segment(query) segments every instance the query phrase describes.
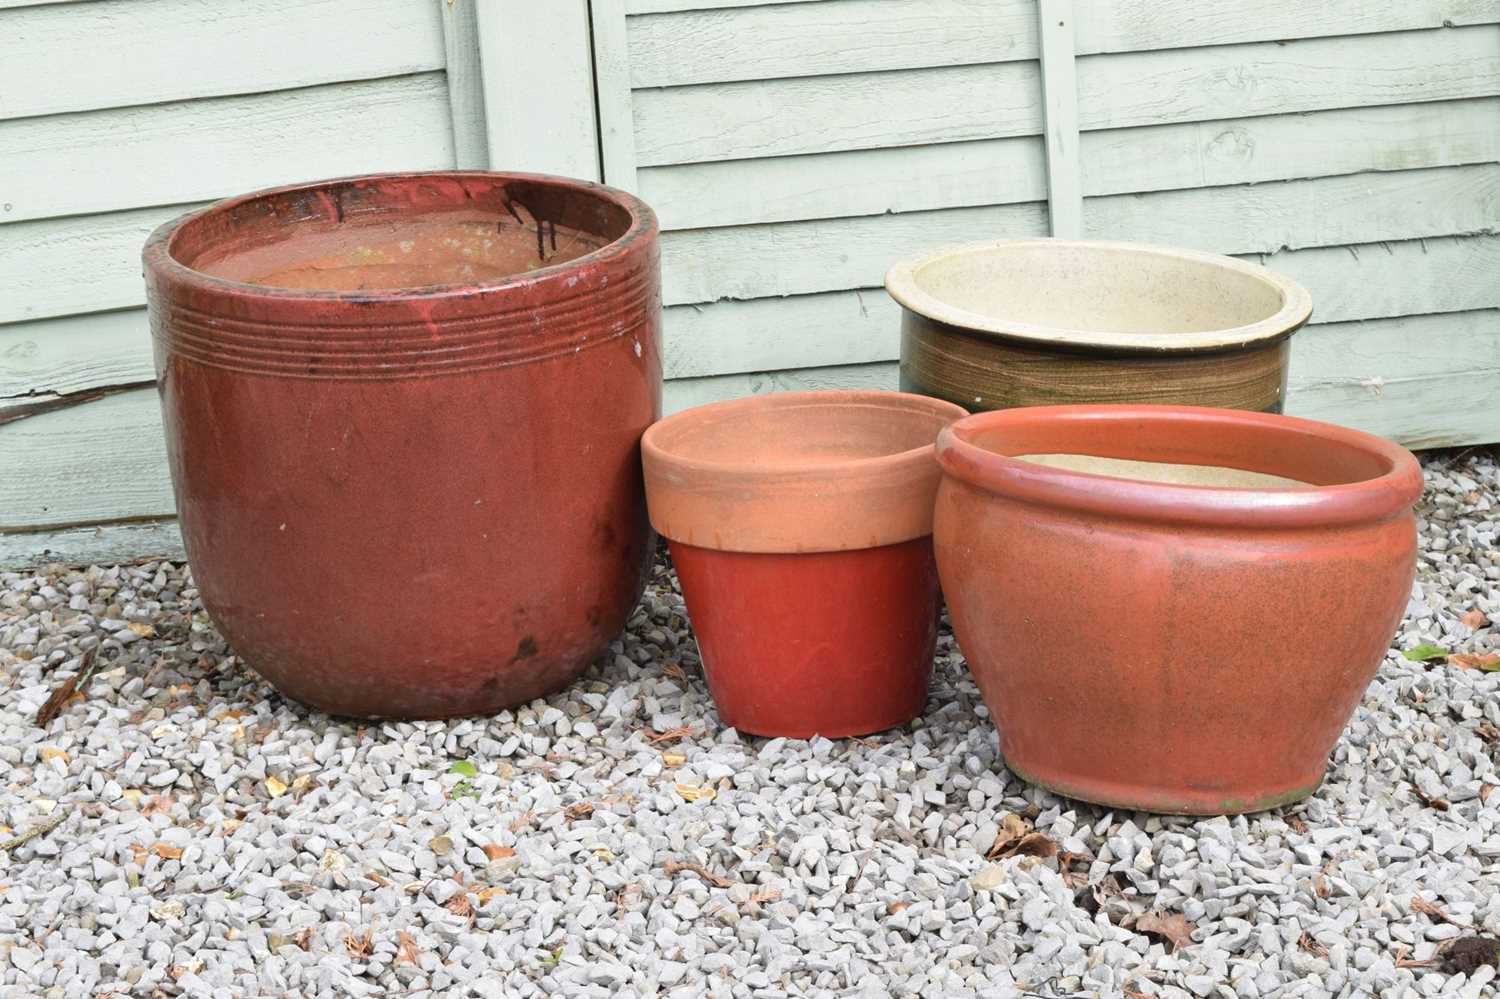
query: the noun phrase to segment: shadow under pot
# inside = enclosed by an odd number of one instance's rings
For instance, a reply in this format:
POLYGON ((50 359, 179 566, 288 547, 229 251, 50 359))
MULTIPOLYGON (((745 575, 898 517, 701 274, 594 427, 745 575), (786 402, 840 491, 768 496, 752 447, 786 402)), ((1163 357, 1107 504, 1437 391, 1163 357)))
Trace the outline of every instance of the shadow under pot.
POLYGON ((1417 544, 1412 506, 1422 490, 1421 470, 1410 452, 1385 440, 1336 426, 1278 415, 1182 407, 1081 406, 1020 409, 974 415, 945 430, 936 447, 944 475, 934 512, 936 555, 955 635, 997 725, 1006 766, 1023 778, 1067 796, 1112 806, 1167 813, 1224 814, 1271 808, 1314 792, 1334 745, 1388 648, 1410 594, 1417 544))
POLYGON ((1280 413, 1286 390, 1290 338, 1311 316, 1311 298, 1300 285, 1270 270, 1234 258, 1194 251, 1116 242, 1027 239, 952 247, 899 263, 887 273, 886 288, 902 308, 901 389, 952 401, 974 411, 1052 404, 1135 403, 1193 405, 1280 413))
POLYGON ((177 509, 192 569, 207 611, 240 657, 287 696, 334 714, 415 719, 487 713, 546 694, 570 682, 614 639, 641 594, 652 548, 639 463, 639 437, 661 409, 657 224, 649 208, 627 193, 546 176, 466 172, 375 176, 287 187, 226 201, 156 230, 144 252, 158 379, 177 509))
POLYGON ((965 414, 962 408, 936 400, 893 392, 835 391, 765 395, 699 407, 669 417, 647 430, 642 445, 651 520, 668 540, 712 696, 724 723, 751 734, 800 738, 854 736, 904 724, 923 711, 935 648, 939 593, 931 542, 932 506, 940 475, 932 445, 941 429, 965 414))

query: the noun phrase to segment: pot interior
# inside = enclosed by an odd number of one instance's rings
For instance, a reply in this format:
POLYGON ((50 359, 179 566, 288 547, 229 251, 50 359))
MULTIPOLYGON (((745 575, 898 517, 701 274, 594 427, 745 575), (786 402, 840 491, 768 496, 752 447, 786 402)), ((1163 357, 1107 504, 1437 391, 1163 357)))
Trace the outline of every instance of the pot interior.
POLYGON ((918 289, 941 304, 999 323, 1094 333, 1203 334, 1255 325, 1276 315, 1286 302, 1282 291, 1268 280, 1224 264, 1150 248, 1114 244, 1058 243, 1043 241, 966 248, 933 258, 913 269, 912 279, 918 289))
POLYGON ((747 400, 725 407, 705 407, 692 413, 692 418, 665 421, 654 436, 657 447, 670 456, 689 463, 732 465, 739 469, 764 470, 826 466, 896 455, 932 445, 940 431, 954 419, 953 414, 924 400, 885 392, 897 401, 874 402, 813 400, 790 402, 773 395, 747 400))
POLYGON ((1390 474, 1395 466, 1391 455, 1316 423, 1228 411, 1164 407, 1122 408, 1083 406, 1010 410, 958 422, 953 433, 971 445, 994 454, 1060 470, 1154 483, 1253 489, 1304 488, 1363 482, 1390 474))
POLYGON ((1110 477, 1182 485, 1210 486, 1225 488, 1310 488, 1312 483, 1272 474, 1222 466, 1124 459, 1082 454, 1051 453, 1014 455, 1017 459, 1051 467, 1110 477))
POLYGON ((168 250, 179 263, 210 276, 265 287, 331 291, 387 291, 489 283, 578 259, 622 237, 632 225, 631 212, 602 195, 572 184, 481 174, 441 174, 370 178, 333 182, 253 197, 208 212, 180 226, 168 250))

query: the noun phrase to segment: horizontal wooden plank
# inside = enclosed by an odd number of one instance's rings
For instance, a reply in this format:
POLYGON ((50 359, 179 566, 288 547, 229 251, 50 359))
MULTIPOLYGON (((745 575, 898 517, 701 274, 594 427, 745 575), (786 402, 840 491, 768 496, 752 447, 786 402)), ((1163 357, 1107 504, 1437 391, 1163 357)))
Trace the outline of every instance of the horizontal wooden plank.
POLYGON ((19 533, 0 532, 0 569, 14 569, 50 563, 78 566, 95 564, 104 565, 148 559, 185 560, 185 552, 179 527, 175 520, 164 519, 135 523, 123 523, 19 533))
POLYGON ((1201 122, 1086 132, 1082 137, 1083 182, 1087 196, 1298 179, 1349 174, 1500 161, 1500 98, 1489 98, 1277 115, 1228 121, 1201 122))
POLYGON ((675 231, 662 236, 663 301, 669 305, 710 301, 781 296, 879 285, 892 262, 931 246, 978 239, 1046 235, 1046 207, 1040 203, 1022 204, 755 226, 675 231))
POLYGON ((894 362, 858 365, 844 365, 796 370, 759 372, 672 381, 664 386, 664 413, 668 414, 699 405, 735 398, 786 391, 811 391, 837 389, 895 390, 898 386, 898 367, 894 362))
MULTIPOLYGON (((1277 115, 1226 122, 1194 123, 1087 132, 1081 136, 1083 187, 1089 196, 1299 179, 1335 175, 1500 161, 1500 97, 1473 100, 1277 115)), ((1047 197, 1041 139, 1029 137, 663 166, 639 171, 639 190, 667 228, 748 224, 1033 201, 1047 197)))
POLYGON ((8 401, 30 394, 68 394, 114 385, 147 382, 154 377, 151 341, 145 309, 132 309, 0 325, 0 408, 8 401))
POLYGON ((266 91, 435 70, 445 65, 440 8, 428 0, 246 0, 209 6, 198 0, 100 0, 90 3, 35 7, 0 15, 0 36, 6 39, 5 58, 0 61, 0 119, 266 91))
MULTIPOLYGON (((643 88, 1000 62, 1038 57, 1036 0, 826 0, 820 3, 777 5, 730 5, 628 19, 632 85, 643 88)), ((1500 21, 1500 7, 1491 0, 1377 0, 1309 5, 1301 0, 1273 0, 1248 6, 1241 0, 1078 0, 1074 9, 1075 52, 1080 55, 1142 51, 1405 31, 1500 21)))
POLYGON ((1293 336, 1289 386, 1293 392, 1311 392, 1332 387, 1362 387, 1375 391, 1385 382, 1404 378, 1448 376, 1500 367, 1500 310, 1491 309, 1468 312, 1426 315, 1312 325, 1293 336))
POLYGON ((444 73, 436 72, 374 81, 346 83, 250 96, 229 97, 0 122, 0 216, 5 222, 200 201, 298 180, 400 169, 451 168, 454 154, 444 73))
POLYGON ((768 6, 815 2, 825 2, 825 0, 626 0, 625 9, 628 14, 648 14, 669 13, 687 10, 768 6))
POLYGON ((966 0, 827 0, 815 3, 688 11, 626 20, 633 87, 652 87, 999 62, 1037 58, 1037 0, 991 0, 985 4, 966 0))
MULTIPOLYGON (((1472 166, 1090 199, 1085 211, 1085 236, 1197 247, 1223 253, 1273 253, 1283 249, 1438 237, 1489 229, 1500 216, 1500 165, 1472 166)), ((943 244, 1046 234, 1045 205, 1029 203, 841 219, 676 231, 663 235, 664 301, 670 305, 725 299, 751 299, 881 286, 886 269, 899 258, 943 244)))
POLYGON ((1249 5, 1241 0, 1074 0, 1077 52, 1086 54, 1180 48, 1251 42, 1356 35, 1500 21, 1500 6, 1492 0, 1360 0, 1356 2, 1308 3, 1303 0, 1263 0, 1249 5))
POLYGON ((664 310, 664 370, 667 378, 690 378, 751 371, 767 367, 799 368, 893 360, 899 355, 900 309, 881 287, 871 289, 739 302, 724 301, 698 306, 680 306, 664 310))
POLYGON ((1362 174, 1287 182, 1088 198, 1084 210, 1084 235, 1089 238, 1131 240, 1237 254, 1454 235, 1492 230, 1500 220, 1500 163, 1373 174, 1362 174))
POLYGON ((1500 235, 1476 235, 1357 246, 1304 249, 1257 256, 1258 261, 1295 279, 1310 291, 1314 305, 1314 321, 1325 323, 1500 307, 1500 235))
POLYGON ((983 66, 952 67, 892 73, 867 73, 636 91, 634 97, 638 166, 782 155, 1039 134, 1041 127, 1037 63, 1030 61, 983 66))
POLYGON ((149 387, 122 392, 92 401, 0 425, 0 452, 5 454, 7 467, 25 469, 25 474, 0 476, 0 530, 30 529, 54 525, 77 525, 102 521, 169 516, 174 510, 156 390, 149 387))
POLYGON ((1455 374, 1392 379, 1379 386, 1333 385, 1304 390, 1288 395, 1287 412, 1293 415, 1336 423, 1387 437, 1415 449, 1500 442, 1500 407, 1474 403, 1500 397, 1500 367, 1455 374))
POLYGON ((1285 44, 1271 42, 1084 57, 1078 60, 1079 124, 1084 129, 1118 128, 1179 122, 1215 120, 1346 107, 1358 107, 1493 96, 1500 92, 1500 26, 1483 25, 1435 31, 1412 31, 1356 38, 1314 39, 1285 44))
POLYGON ((192 206, 171 206, 101 214, 22 222, 0 227, 0 286, 8 290, 0 304, 0 323, 139 305, 144 303, 144 286, 141 274, 141 250, 148 236, 158 225, 180 214, 192 206))

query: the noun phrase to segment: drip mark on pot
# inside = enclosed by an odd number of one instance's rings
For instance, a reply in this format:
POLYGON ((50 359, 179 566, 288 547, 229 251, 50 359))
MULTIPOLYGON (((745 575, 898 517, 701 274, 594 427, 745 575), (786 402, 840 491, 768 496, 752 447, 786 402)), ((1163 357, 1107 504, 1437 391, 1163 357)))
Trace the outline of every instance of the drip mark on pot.
POLYGON ((537 654, 538 650, 537 644, 532 636, 525 636, 518 643, 515 653, 510 662, 515 663, 527 659, 537 654))

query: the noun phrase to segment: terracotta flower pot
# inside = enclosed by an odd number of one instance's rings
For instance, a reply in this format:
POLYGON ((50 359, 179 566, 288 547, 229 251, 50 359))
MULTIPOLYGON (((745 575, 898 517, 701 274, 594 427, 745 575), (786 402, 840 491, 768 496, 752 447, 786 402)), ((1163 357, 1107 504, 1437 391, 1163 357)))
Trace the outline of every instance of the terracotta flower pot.
POLYGON ((1264 809, 1309 795, 1320 783, 1329 753, 1389 645, 1411 589, 1416 541, 1412 505, 1422 489, 1421 471, 1409 452, 1385 440, 1335 426, 1277 415, 1182 407, 1081 406, 1019 409, 972 416, 945 431, 936 446, 944 474, 935 512, 936 557, 956 636, 999 728, 1002 752, 1011 771, 1067 796, 1117 806, 1168 813, 1217 814, 1264 809))
POLYGON ((958 246, 899 263, 887 273, 886 288, 903 307, 901 388, 960 403, 973 411, 1037 405, 1088 403, 1165 403, 1280 412, 1285 392, 1290 336, 1308 320, 1312 307, 1307 291, 1285 277, 1237 259, 1206 253, 1122 243, 1034 239, 958 246))
POLYGON ((832 391, 768 395, 703 406, 671 416, 647 430, 642 445, 651 523, 668 539, 712 694, 724 723, 753 734, 801 738, 850 736, 878 731, 909 721, 923 709, 936 639, 938 588, 930 538, 933 497, 940 477, 932 446, 941 428, 965 414, 962 408, 935 400, 889 392, 832 391))
POLYGON ((364 177, 283 188, 223 202, 161 227, 143 253, 169 457, 186 549, 207 610, 238 654, 288 696, 333 713, 363 716, 434 717, 489 712, 545 694, 577 676, 617 633, 641 593, 651 545, 639 467, 638 436, 660 414, 659 277, 656 220, 645 204, 622 192, 561 178, 477 172, 364 177))

